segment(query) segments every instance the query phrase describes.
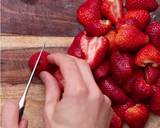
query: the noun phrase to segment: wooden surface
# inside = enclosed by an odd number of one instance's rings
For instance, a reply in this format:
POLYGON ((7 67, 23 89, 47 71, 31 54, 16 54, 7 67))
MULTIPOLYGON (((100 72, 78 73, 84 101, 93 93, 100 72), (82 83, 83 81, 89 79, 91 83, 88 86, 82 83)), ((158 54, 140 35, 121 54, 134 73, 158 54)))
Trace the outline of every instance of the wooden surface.
MULTIPOLYGON (((30 73, 27 62, 31 54, 39 50, 43 44, 44 40, 46 43, 46 50, 49 52, 66 52, 66 50, 73 38, 69 37, 55 37, 57 38, 51 37, 49 38, 47 37, 19 36, 2 36, 1 39, 1 61, 0 59, 1 65, 1 75, 0 80, 1 84, 0 91, 0 100, 1 98, 0 107, 1 107, 3 103, 7 101, 8 100, 18 101, 20 96, 22 93, 24 89, 30 73), (12 43, 12 45, 8 45, 12 43)), ((24 115, 28 120, 29 118, 29 128, 44 128, 44 124, 42 116, 44 99, 44 88, 40 80, 39 79, 34 77, 27 99, 27 103, 26 108, 24 115)), ((158 117, 154 115, 151 115, 146 127, 144 128, 160 128, 160 117, 158 117)), ((127 128, 126 124, 123 128, 127 128)), ((0 119, 0 124, 1 124, 1 120, 0 119)))
POLYGON ((31 35, 53 36, 72 36, 76 34, 81 28, 81 27, 76 20, 76 10, 78 7, 84 0, 27 0, 31 2, 25 3, 20 0, 0 0, 1 2, 1 7, 0 5, 1 13, 1 31, 4 33, 20 34, 31 35))

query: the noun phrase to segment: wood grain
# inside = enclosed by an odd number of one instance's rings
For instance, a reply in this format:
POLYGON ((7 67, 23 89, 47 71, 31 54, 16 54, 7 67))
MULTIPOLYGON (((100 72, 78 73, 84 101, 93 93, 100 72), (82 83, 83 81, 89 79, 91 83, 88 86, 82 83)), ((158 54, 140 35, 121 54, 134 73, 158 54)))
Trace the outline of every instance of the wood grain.
POLYGON ((1 7, 0 5, 1 13, 1 32, 4 33, 20 34, 31 35, 53 36, 72 36, 76 34, 81 28, 81 27, 76 20, 76 10, 78 7, 84 0, 27 0, 31 2, 25 3, 20 0, 1 0, 1 7))

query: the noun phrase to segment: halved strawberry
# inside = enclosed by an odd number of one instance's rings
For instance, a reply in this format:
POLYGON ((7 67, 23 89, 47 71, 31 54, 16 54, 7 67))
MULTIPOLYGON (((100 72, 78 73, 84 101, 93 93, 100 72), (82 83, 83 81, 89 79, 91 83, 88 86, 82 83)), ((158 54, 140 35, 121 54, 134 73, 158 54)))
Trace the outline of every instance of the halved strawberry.
POLYGON ((105 55, 108 50, 109 46, 108 40, 104 37, 103 36, 99 37, 88 37, 85 35, 83 35, 81 39, 80 45, 81 45, 82 52, 84 56, 84 59, 88 62, 92 69, 99 65, 103 59, 105 55))
POLYGON ((134 26, 125 24, 126 25, 123 25, 118 29, 115 40, 116 44, 121 50, 126 51, 132 51, 136 50, 141 47, 148 43, 149 41, 149 37, 143 33, 138 29, 135 27, 134 26))
POLYGON ((144 29, 150 21, 150 16, 148 11, 144 10, 132 10, 128 11, 124 16, 124 19, 127 19, 134 18, 138 20, 142 28, 144 29))
POLYGON ((104 16, 112 21, 112 23, 116 24, 118 20, 122 18, 123 14, 123 1, 121 0, 102 0, 101 11, 104 16))
POLYGON ((90 36, 98 36, 106 34, 108 31, 112 29, 112 22, 111 24, 110 20, 97 20, 93 22, 92 22, 87 25, 86 24, 85 30, 87 31, 87 35, 90 36))
POLYGON ((154 92, 150 102, 150 107, 152 111, 156 114, 160 115, 160 88, 156 87, 154 87, 153 90, 154 92))
POLYGON ((160 51, 157 50, 153 45, 149 44, 143 48, 137 53, 135 61, 136 65, 143 67, 147 66, 145 65, 148 64, 152 64, 153 67, 158 67, 156 66, 160 65, 160 51))
POLYGON ((125 115, 124 116, 125 120, 128 124, 130 127, 131 128, 143 128, 145 124, 149 117, 149 111, 147 107, 145 105, 141 104, 137 104, 134 106, 129 108, 125 111, 125 115))
POLYGON ((98 84, 100 88, 104 95, 106 95, 110 98, 113 103, 121 103, 119 104, 123 103, 126 103, 128 99, 128 98, 125 94, 121 89, 122 88, 119 88, 117 84, 109 77, 105 77, 101 79, 98 81, 98 84))
POLYGON ((76 57, 81 58, 83 58, 82 53, 82 52, 80 44, 82 36, 86 33, 83 31, 79 33, 78 33, 76 37, 74 39, 72 43, 68 49, 68 54, 69 54, 76 57))
POLYGON ((80 23, 84 25, 86 25, 96 20, 100 20, 101 18, 101 14, 100 10, 101 2, 100 0, 87 0, 86 2, 81 5, 77 11, 77 18, 80 23))
POLYGON ((131 76, 133 72, 132 57, 128 54, 123 54, 117 51, 115 52, 113 52, 111 56, 111 62, 113 77, 119 82, 125 81, 125 80, 131 76))
POLYGON ((112 30, 108 32, 105 37, 109 40, 110 52, 117 50, 117 47, 115 42, 116 32, 117 31, 112 30))
POLYGON ((148 84, 151 84, 155 83, 160 75, 160 69, 152 67, 153 66, 147 65, 145 69, 145 79, 148 84))
POLYGON ((99 66, 94 69, 93 73, 96 79, 98 79, 105 76, 109 73, 110 69, 110 65, 108 61, 106 60, 105 60, 99 65, 97 65, 99 66))
POLYGON ((126 110, 130 107, 134 106, 134 103, 130 100, 129 100, 124 104, 115 105, 114 104, 113 109, 116 113, 121 119, 124 119, 124 115, 126 110))
POLYGON ((146 31, 150 38, 151 43, 160 51, 160 22, 156 21, 153 22, 147 26, 147 27, 146 31))
POLYGON ((158 8, 158 4, 156 0, 126 0, 126 6, 127 10, 143 9, 145 10, 152 11, 156 10, 158 8))
POLYGON ((112 119, 110 124, 110 128, 122 128, 122 123, 123 125, 121 118, 114 112, 113 111, 112 119))

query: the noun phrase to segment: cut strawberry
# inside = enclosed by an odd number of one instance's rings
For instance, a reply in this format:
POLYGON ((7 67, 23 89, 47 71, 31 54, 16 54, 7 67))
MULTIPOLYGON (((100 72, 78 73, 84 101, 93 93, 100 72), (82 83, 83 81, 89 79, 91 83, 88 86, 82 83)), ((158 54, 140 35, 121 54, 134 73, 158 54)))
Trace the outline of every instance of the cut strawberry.
POLYGON ((148 64, 151 63, 153 67, 158 67, 159 64, 160 66, 160 51, 157 50, 153 45, 149 44, 143 48, 137 53, 136 57, 135 62, 138 66, 145 67, 147 63, 148 64))
POLYGON ((150 38, 151 43, 160 51, 160 22, 156 21, 153 22, 147 26, 147 27, 146 31, 150 38))
POLYGON ((110 124, 110 128, 122 128, 122 123, 123 125, 121 118, 114 112, 113 111, 112 119, 110 124))
POLYGON ((126 25, 122 25, 118 30, 115 40, 116 44, 121 50, 126 51, 132 51, 136 50, 141 47, 148 43, 149 41, 149 37, 143 33, 135 27, 130 25, 124 24, 126 25))
POLYGON ((145 105, 141 104, 137 104, 134 106, 129 108, 125 111, 125 115, 124 116, 125 120, 128 124, 130 127, 131 128, 143 128, 145 124, 149 117, 149 111, 147 107, 145 105))
POLYGON ((84 25, 86 25, 96 20, 100 20, 101 18, 101 14, 100 9, 101 1, 99 0, 87 0, 86 2, 81 5, 77 11, 77 18, 80 23, 84 25))
POLYGON ((101 11, 104 16, 112 21, 112 23, 116 24, 118 20, 122 18, 123 14, 123 1, 121 0, 102 0, 101 11))
MULTIPOLYGON (((44 51, 43 51, 39 62, 35 71, 35 75, 38 76, 39 76, 40 72, 43 71, 47 71, 51 73, 55 72, 57 68, 57 66, 56 65, 52 65, 48 62, 47 57, 49 54, 48 52, 44 51)), ((30 58, 28 62, 30 68, 32 71, 35 65, 37 60, 40 53, 41 52, 37 52, 33 54, 30 58)))
POLYGON ((126 0, 126 6, 127 10, 143 9, 145 10, 152 11, 156 10, 158 8, 158 4, 156 0, 126 0))
POLYGON ((145 69, 145 79, 148 84, 151 84, 155 83, 160 75, 160 69, 152 67, 153 66, 147 65, 145 69))
POLYGON ((86 61, 88 62, 92 69, 99 65, 103 59, 105 55, 108 50, 109 46, 108 40, 104 37, 103 36, 99 37, 88 37, 85 35, 83 35, 81 39, 81 43, 80 43, 82 51, 83 54, 86 61))
POLYGON ((85 30, 87 31, 87 35, 90 36, 98 36, 106 34, 108 31, 112 29, 112 22, 111 24, 110 20, 96 20, 96 21, 89 23, 91 24, 86 25, 85 30))
POLYGON ((108 75, 108 74, 110 70, 110 65, 108 61, 106 60, 105 60, 99 65, 98 66, 93 72, 96 79, 98 79, 107 75, 108 75))
POLYGON ((82 51, 80 45, 81 38, 84 34, 86 32, 82 32, 78 33, 78 34, 74 39, 72 43, 68 49, 68 54, 69 54, 76 57, 81 58, 83 58, 82 53, 82 51))
POLYGON ((132 75, 133 71, 132 58, 131 56, 127 54, 123 54, 117 51, 117 52, 112 53, 111 58, 111 60, 112 72, 115 79, 120 82, 124 81, 129 77, 132 75))
POLYGON ((130 10, 132 11, 128 11, 124 16, 124 19, 127 19, 134 18, 138 20, 142 28, 144 29, 150 21, 150 16, 148 11, 144 10, 130 10))
POLYGON ((117 85, 112 79, 108 77, 105 77, 101 79, 98 81, 98 84, 100 88, 103 93, 104 94, 108 96, 111 100, 113 103, 126 103, 128 99, 128 98, 125 94, 117 85))
POLYGON ((160 88, 156 87, 153 88, 154 92, 150 102, 150 107, 152 111, 156 114, 160 115, 160 88))
POLYGON ((128 100, 125 104, 115 105, 113 107, 114 110, 121 119, 123 120, 124 118, 125 111, 130 107, 134 106, 134 103, 130 100, 128 100))

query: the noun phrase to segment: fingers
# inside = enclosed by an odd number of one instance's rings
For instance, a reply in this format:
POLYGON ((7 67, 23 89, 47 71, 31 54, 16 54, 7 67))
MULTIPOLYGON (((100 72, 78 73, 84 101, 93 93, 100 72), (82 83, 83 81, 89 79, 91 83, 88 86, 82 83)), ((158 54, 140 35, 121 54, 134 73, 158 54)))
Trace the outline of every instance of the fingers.
POLYGON ((22 119, 19 125, 19 128, 28 128, 28 120, 24 119, 22 119))
POLYGON ((16 104, 12 102, 9 102, 5 104, 4 105, 2 108, 2 128, 18 128, 18 120, 19 116, 18 105, 16 105, 16 104))
POLYGON ((55 54, 52 54, 47 57, 49 62, 55 64, 59 66, 62 74, 64 78, 65 82, 64 89, 65 89, 64 93, 69 94, 69 95, 75 93, 79 92, 81 90, 85 90, 87 89, 84 82, 79 69, 74 59, 71 57, 67 55, 57 53, 53 53, 55 54))
POLYGON ((60 98, 60 90, 58 86, 58 84, 55 78, 49 73, 45 71, 42 71, 40 74, 40 78, 44 84, 45 86, 45 96, 46 94, 45 99, 45 105, 48 105, 52 107, 52 108, 56 105, 60 98))

